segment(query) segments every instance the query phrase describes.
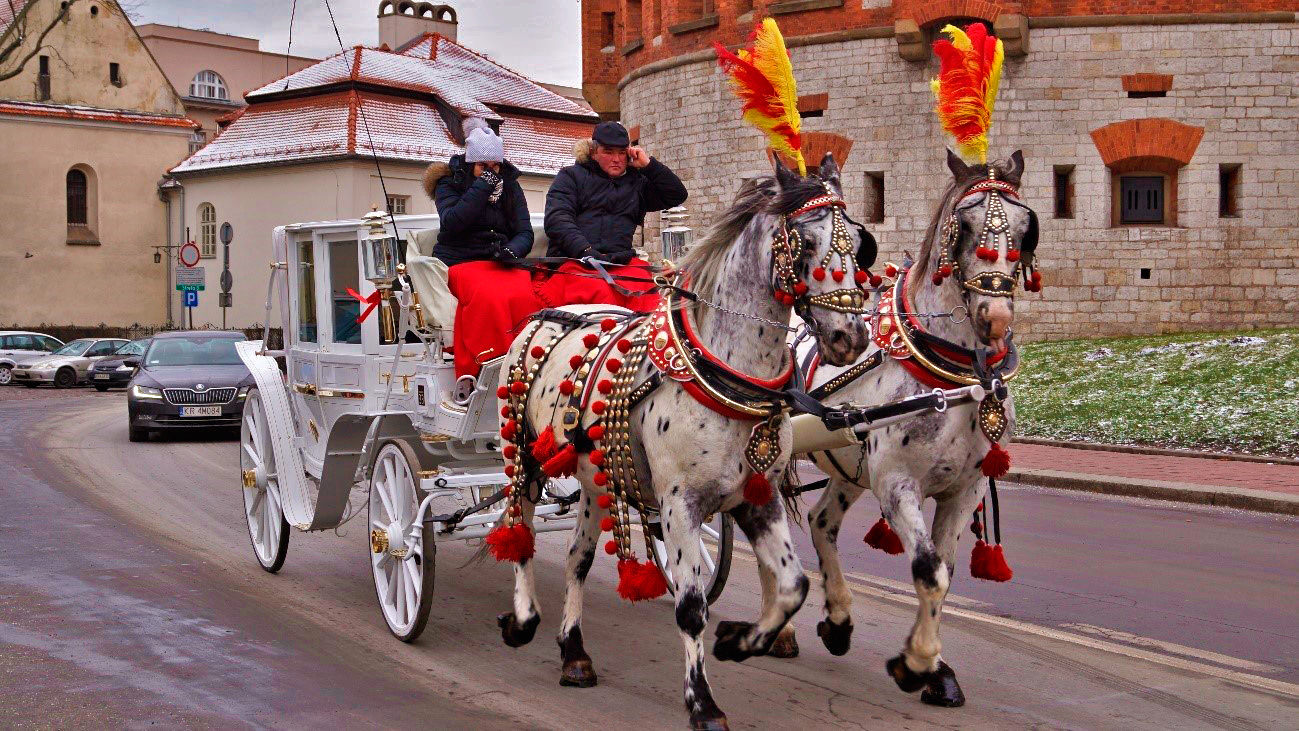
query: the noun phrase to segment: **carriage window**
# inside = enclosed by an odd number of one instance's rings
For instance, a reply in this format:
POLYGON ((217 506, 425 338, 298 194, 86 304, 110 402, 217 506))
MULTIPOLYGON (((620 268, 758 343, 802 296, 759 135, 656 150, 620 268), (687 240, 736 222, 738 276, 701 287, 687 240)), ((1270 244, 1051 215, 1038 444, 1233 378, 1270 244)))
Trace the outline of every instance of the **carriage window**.
POLYGON ((299 341, 313 343, 317 342, 317 323, 315 294, 313 241, 307 240, 298 243, 298 270, 297 274, 298 286, 297 294, 298 336, 299 341))
POLYGON ((1133 176, 1122 176, 1120 183, 1121 202, 1120 223, 1163 223, 1165 219, 1164 212, 1164 179, 1159 176, 1133 176))
MULTIPOLYGON (((359 291, 360 283, 357 241, 337 241, 329 243, 330 290, 333 343, 361 344, 361 325, 356 320, 361 313, 359 301, 348 292, 349 288, 359 291)), ((379 313, 375 312, 370 316, 377 317, 379 313)))

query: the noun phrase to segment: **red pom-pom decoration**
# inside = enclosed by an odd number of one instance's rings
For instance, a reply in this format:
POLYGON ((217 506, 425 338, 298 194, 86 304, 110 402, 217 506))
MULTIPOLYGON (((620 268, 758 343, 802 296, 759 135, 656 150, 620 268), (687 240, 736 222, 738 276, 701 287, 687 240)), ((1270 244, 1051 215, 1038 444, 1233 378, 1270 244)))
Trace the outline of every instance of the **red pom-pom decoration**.
POLYGON ((1039 271, 1034 270, 1031 275, 1031 281, 1038 284, 1042 281, 1042 277, 1039 271))
POLYGON ((513 444, 507 444, 502 451, 503 455, 506 459, 514 459, 517 454, 517 446, 513 444))
POLYGON ((574 355, 570 357, 569 364, 570 368, 574 370, 578 369, 581 365, 583 361, 583 357, 580 355, 574 355))
POLYGON ((952 275, 953 269, 950 264, 943 264, 939 269, 939 274, 943 277, 947 277, 952 275))
POLYGON ((601 321, 600 326, 601 330, 607 332, 613 329, 616 325, 616 321, 611 318, 606 318, 601 321))
POLYGON ((872 274, 869 280, 870 286, 875 287, 879 287, 882 283, 884 278, 879 275, 872 274))
POLYGON ((599 337, 593 333, 584 334, 582 342, 587 349, 595 347, 598 343, 599 337))
POLYGON ((631 341, 625 338, 618 341, 616 346, 620 353, 625 354, 631 349, 632 345, 631 341))
POLYGON ((499 386, 496 393, 498 399, 504 399, 508 397, 509 391, 506 386, 499 386))
POLYGON ((605 461, 605 454, 603 450, 597 449, 591 452, 588 458, 591 464, 597 467, 599 467, 603 465, 605 461))
POLYGON ((520 395, 527 391, 527 384, 522 381, 516 381, 511 384, 510 389, 513 394, 520 395))
POLYGON ((606 409, 606 403, 602 401, 595 401, 591 403, 590 409, 594 414, 598 415, 603 414, 606 409))
POLYGON ((938 273, 932 274, 931 280, 934 285, 941 285, 944 279, 942 275, 938 273))
POLYGON ((808 287, 805 283, 800 281, 796 283, 794 291, 796 296, 801 296, 805 295, 808 291, 808 287))
POLYGON ((995 478, 1003 477, 1008 472, 1011 462, 1010 454, 994 441, 990 449, 981 462, 981 469, 983 474, 988 477, 995 478))
POLYGON ((601 425, 592 425, 587 431, 588 436, 593 440, 597 441, 602 439, 605 433, 605 427, 601 425))
POLYGON ((537 345, 532 347, 530 351, 531 356, 535 359, 540 359, 545 353, 545 349, 541 346, 537 345))
POLYGON ((603 494, 597 497, 597 505, 602 509, 608 510, 613 505, 613 497, 607 494, 603 494))
POLYGON ((504 418, 509 418, 511 414, 511 408, 508 404, 501 407, 500 414, 504 418))
POLYGON ((609 358, 606 362, 606 368, 612 373, 616 373, 622 368, 622 361, 615 358, 609 358))
POLYGON ((842 282, 846 273, 842 270, 837 269, 832 272, 832 278, 837 282, 842 282))
POLYGON ((822 267, 818 267, 813 270, 812 275, 815 280, 819 281, 823 281, 826 275, 826 271, 822 267))
POLYGON ((608 532, 612 530, 614 526, 614 521, 612 517, 607 516, 601 519, 600 527, 602 532, 608 532))
POLYGON ((515 420, 510 420, 505 423, 500 432, 501 436, 508 441, 509 440, 513 439, 517 429, 517 424, 515 420))
POLYGON ((867 282, 870 277, 869 273, 865 270, 858 269, 854 274, 854 282, 858 284, 862 284, 867 282))
POLYGON ((885 276, 892 278, 897 276, 898 270, 895 266, 890 264, 885 267, 885 276))
POLYGON ((609 479, 607 473, 600 471, 594 474, 593 481, 597 486, 603 486, 607 485, 609 479))
POLYGON ((502 522, 484 538, 492 556, 498 561, 518 562, 532 558, 535 553, 534 536, 527 526, 519 523, 507 527, 502 522))
POLYGON ((612 389, 613 385, 611 381, 607 379, 602 379, 597 384, 597 390, 602 394, 608 394, 612 389))
POLYGON ((607 554, 612 555, 617 554, 617 545, 615 541, 611 540, 605 544, 604 550, 607 554))
POLYGON ((1021 257, 1020 251, 1016 249, 1010 249, 1007 253, 1007 260, 1013 263, 1019 261, 1021 257))
POLYGON ((563 379, 560 383, 558 388, 561 394, 567 396, 571 395, 575 389, 574 384, 570 379, 563 379))
POLYGON ((508 477, 513 477, 516 471, 515 465, 506 465, 504 469, 504 474, 508 477))

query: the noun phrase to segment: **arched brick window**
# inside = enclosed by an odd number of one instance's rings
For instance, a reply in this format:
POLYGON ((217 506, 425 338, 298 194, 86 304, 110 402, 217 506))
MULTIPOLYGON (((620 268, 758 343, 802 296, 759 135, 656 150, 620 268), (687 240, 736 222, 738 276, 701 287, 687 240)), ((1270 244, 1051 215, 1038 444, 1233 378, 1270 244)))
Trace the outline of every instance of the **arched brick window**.
POLYGON ((1178 171, 1190 162, 1203 136, 1204 129, 1165 118, 1146 118, 1113 123, 1092 131, 1091 135, 1104 163, 1111 171, 1111 225, 1177 226, 1178 171))

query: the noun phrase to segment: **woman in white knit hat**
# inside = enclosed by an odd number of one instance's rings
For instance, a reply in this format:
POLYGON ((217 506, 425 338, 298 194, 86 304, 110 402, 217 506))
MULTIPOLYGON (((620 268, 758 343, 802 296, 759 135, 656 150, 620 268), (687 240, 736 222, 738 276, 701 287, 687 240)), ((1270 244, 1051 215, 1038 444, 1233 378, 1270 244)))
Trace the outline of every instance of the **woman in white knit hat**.
POLYGON ((454 354, 457 375, 476 375, 482 363, 503 355, 528 316, 545 306, 532 288, 532 274, 526 269, 506 266, 509 261, 527 256, 533 245, 533 231, 525 197, 518 180, 519 170, 505 159, 501 139, 483 119, 465 120, 466 151, 444 163, 433 163, 424 174, 425 191, 435 200, 440 220, 437 242, 431 254, 448 264, 448 287, 458 299, 454 331, 454 354))

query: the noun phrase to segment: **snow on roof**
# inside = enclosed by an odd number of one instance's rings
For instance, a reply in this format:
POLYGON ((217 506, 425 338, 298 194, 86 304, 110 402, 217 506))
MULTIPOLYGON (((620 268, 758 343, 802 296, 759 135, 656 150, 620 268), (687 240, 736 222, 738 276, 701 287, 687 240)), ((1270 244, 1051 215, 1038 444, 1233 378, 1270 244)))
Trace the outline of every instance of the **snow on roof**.
POLYGON ((437 34, 427 34, 403 53, 360 47, 355 47, 249 92, 245 96, 249 102, 289 91, 306 89, 351 81, 434 94, 464 115, 494 117, 492 105, 557 114, 594 118, 592 112, 514 71, 437 34))
MULTIPOLYGON (((258 165, 281 164, 359 155, 422 163, 445 160, 462 150, 448 131, 440 113, 431 101, 362 92, 347 91, 308 97, 251 104, 211 142, 172 170, 176 174, 258 165)), ((572 148, 576 140, 590 136, 590 123, 534 118, 509 113, 503 116, 502 135, 507 158, 524 173, 553 174, 572 161, 572 148)))
POLYGON ((15 18, 21 13, 29 0, 6 0, 0 3, 0 36, 4 33, 12 23, 15 18))
POLYGON ((9 100, 2 100, 0 104, 0 114, 45 117, 159 126, 169 126, 196 129, 201 125, 192 120, 181 116, 153 114, 140 112, 111 110, 75 105, 51 104, 9 100))

